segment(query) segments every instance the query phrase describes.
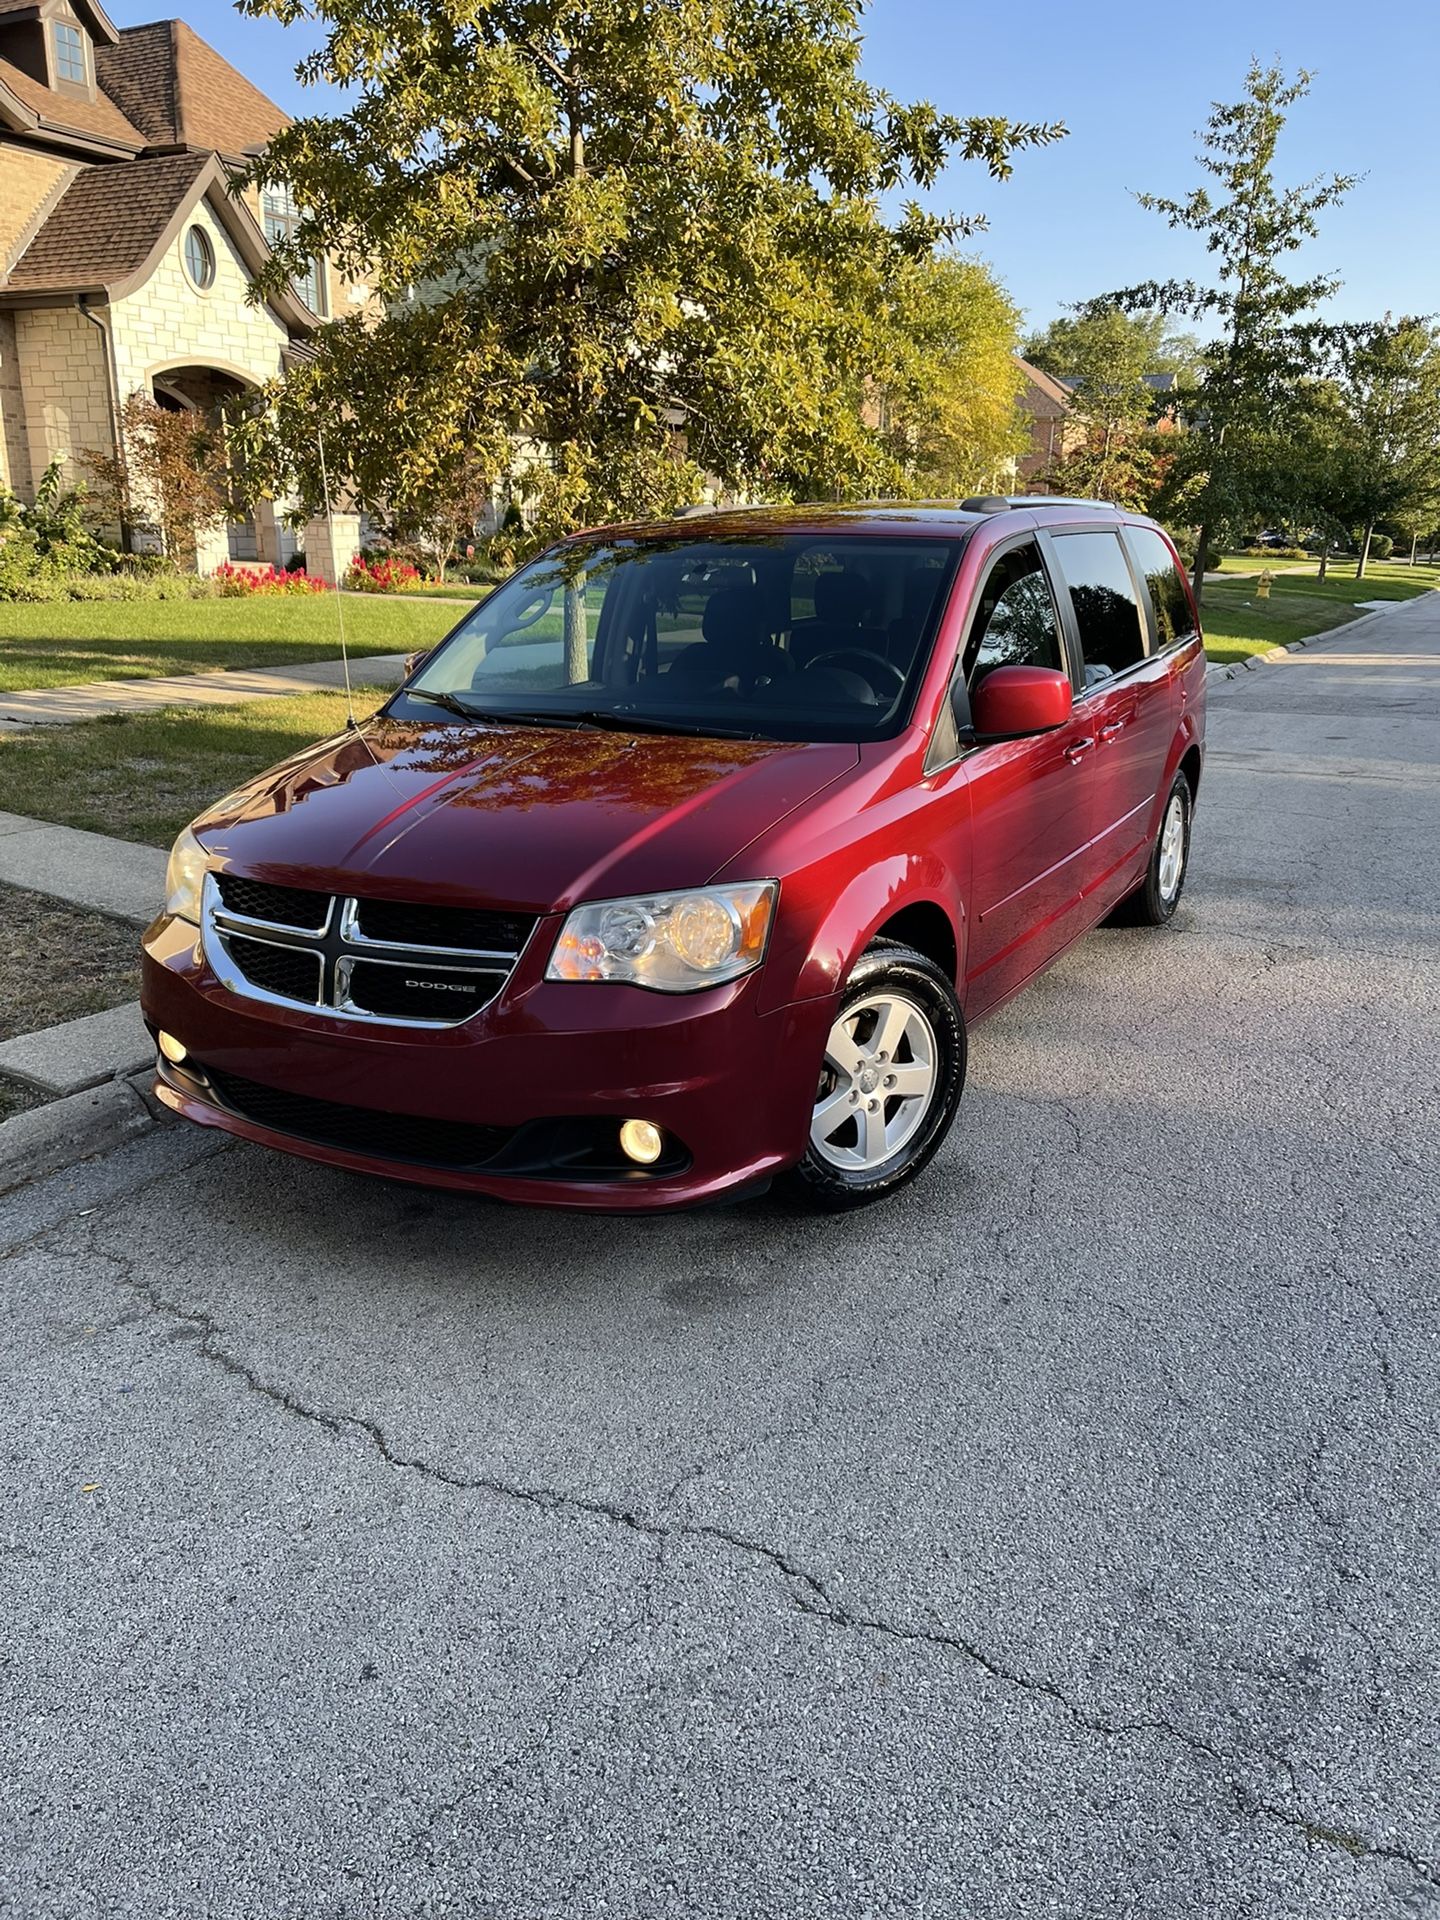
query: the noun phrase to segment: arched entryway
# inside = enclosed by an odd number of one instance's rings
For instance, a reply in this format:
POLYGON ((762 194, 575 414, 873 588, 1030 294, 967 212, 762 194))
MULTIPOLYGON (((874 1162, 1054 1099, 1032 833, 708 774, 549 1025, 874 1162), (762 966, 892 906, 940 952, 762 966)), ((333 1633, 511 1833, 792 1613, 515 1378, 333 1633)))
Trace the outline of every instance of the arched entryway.
MULTIPOLYGON (((223 526, 202 533, 197 540, 197 566, 206 573, 222 562, 285 565, 298 547, 298 541, 268 502, 253 508, 245 502, 243 488, 237 488, 234 510, 223 526)), ((156 403, 167 410, 197 412, 213 423, 221 420, 225 408, 258 384, 235 371, 207 364, 185 364, 153 370, 148 380, 156 403)))

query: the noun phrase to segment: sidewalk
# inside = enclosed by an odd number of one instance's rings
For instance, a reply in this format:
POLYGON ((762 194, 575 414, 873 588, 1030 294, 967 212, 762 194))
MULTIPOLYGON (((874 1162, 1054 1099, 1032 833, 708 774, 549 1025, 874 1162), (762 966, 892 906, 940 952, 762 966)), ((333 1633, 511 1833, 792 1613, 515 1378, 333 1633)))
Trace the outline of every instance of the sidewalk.
MULTIPOLYGON (((337 657, 275 669, 212 670, 195 674, 66 686, 0 695, 0 732, 74 723, 116 714, 143 713, 174 705, 221 706, 240 704, 257 699, 344 688, 344 663, 337 657)), ((394 653, 351 658, 351 684, 397 684, 403 673, 405 654, 394 653)))
POLYGON ((159 912, 168 855, 159 849, 0 811, 0 881, 145 925, 159 912))

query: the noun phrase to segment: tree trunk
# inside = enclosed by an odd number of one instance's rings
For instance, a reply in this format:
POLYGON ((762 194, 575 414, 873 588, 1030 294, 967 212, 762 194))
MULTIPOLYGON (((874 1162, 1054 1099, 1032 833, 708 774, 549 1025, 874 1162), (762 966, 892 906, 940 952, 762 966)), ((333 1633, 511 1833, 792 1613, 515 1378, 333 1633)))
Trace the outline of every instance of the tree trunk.
POLYGON ((1412 544, 1409 559, 1409 565, 1413 568, 1416 564, 1418 545, 1418 533, 1412 536, 1412 544))
POLYGON ((1330 541, 1327 536, 1323 544, 1319 562, 1318 580, 1322 582, 1327 578, 1330 541))
POLYGON ((588 680, 590 672, 585 594, 585 579, 582 573, 565 584, 564 619, 567 683, 574 685, 588 680))
POLYGON ((1366 524, 1360 555, 1355 576, 1357 581, 1365 579, 1374 527, 1374 522, 1366 524))
POLYGON ((1207 555, 1210 533, 1210 527, 1208 523, 1200 527, 1192 578, 1194 597, 1197 607, 1201 604, 1203 597, 1205 562, 1207 555))

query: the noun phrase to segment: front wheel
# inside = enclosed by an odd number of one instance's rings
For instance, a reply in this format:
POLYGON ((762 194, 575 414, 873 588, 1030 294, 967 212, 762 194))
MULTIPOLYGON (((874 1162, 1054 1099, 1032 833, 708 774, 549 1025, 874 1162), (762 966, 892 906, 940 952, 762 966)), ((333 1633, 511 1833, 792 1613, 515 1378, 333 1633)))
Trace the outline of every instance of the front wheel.
POLYGON ((951 984, 942 971, 919 952, 894 943, 875 942, 860 959, 850 978, 828 1037, 812 1117, 808 1150, 789 1178, 809 1204, 830 1211, 847 1210, 882 1199, 912 1181, 936 1152, 952 1124, 964 1085, 968 1049, 963 1016, 951 984))

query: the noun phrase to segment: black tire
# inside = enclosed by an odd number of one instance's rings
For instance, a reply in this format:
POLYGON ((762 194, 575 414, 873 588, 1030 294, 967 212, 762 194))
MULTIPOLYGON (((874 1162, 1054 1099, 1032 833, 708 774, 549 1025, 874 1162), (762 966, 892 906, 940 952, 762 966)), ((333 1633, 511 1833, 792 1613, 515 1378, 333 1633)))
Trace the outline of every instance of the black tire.
POLYGON ((1173 916, 1183 893, 1190 854, 1193 813, 1193 798, 1187 775, 1177 771, 1167 798, 1145 877, 1141 884, 1121 901, 1110 917, 1114 924, 1159 926, 1167 923, 1173 916), (1177 802, 1181 808, 1183 839, 1178 873, 1169 892, 1162 890, 1161 879, 1167 827, 1172 808, 1177 802))
MULTIPOLYGON (((875 941, 858 960, 839 1003, 836 1025, 858 1004, 887 993, 919 1010, 934 1042, 932 1090, 922 1116, 893 1155, 874 1167, 847 1169, 822 1156, 812 1140, 803 1160, 784 1177, 790 1192, 815 1210, 840 1212, 872 1204, 900 1190, 918 1176, 944 1141, 958 1108, 965 1081, 968 1049, 964 1017, 952 984, 943 971, 921 953, 895 942, 875 941)), ((881 1084, 882 1117, 901 1106, 899 1095, 886 1100, 881 1084)), ((836 1075, 828 1062, 819 1079, 822 1092, 836 1075)), ((896 1065, 905 1065, 897 1052, 896 1065)))

